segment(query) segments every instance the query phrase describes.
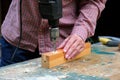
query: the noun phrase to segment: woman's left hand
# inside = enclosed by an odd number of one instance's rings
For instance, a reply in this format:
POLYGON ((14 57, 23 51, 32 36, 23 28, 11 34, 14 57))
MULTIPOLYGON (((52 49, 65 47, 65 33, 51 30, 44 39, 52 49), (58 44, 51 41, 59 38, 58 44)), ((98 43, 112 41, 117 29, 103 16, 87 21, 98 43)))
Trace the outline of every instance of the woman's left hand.
POLYGON ((85 43, 78 35, 74 34, 69 36, 62 42, 62 44, 57 48, 60 49, 62 48, 66 54, 65 53, 65 58, 68 59, 69 59, 73 58, 82 51, 85 47, 85 43))

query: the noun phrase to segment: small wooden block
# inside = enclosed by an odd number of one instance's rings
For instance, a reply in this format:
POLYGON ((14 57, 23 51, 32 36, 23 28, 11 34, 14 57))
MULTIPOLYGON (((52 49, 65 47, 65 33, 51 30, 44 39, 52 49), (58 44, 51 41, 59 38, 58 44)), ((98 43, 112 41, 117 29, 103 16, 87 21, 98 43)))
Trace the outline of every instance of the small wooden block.
POLYGON ((69 60, 68 60, 64 57, 65 55, 64 51, 61 49, 57 50, 54 52, 49 52, 43 53, 41 58, 42 58, 41 62, 42 60, 42 67, 45 68, 51 68, 64 63, 71 61, 73 61, 80 58, 81 57, 87 55, 91 53, 91 43, 87 42, 85 44, 85 49, 79 54, 74 58, 69 60))

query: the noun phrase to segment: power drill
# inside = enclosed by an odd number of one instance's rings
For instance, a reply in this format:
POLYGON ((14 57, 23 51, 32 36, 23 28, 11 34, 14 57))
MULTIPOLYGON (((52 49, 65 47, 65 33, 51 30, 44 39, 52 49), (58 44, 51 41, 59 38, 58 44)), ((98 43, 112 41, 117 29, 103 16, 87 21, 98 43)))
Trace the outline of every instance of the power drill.
POLYGON ((47 19, 48 19, 48 21, 50 28, 49 26, 50 34, 50 40, 52 41, 54 50, 55 52, 56 46, 56 41, 59 36, 59 30, 58 23, 59 25, 59 20, 62 16, 62 0, 39 0, 39 5, 40 13, 42 17, 42 18, 47 19))

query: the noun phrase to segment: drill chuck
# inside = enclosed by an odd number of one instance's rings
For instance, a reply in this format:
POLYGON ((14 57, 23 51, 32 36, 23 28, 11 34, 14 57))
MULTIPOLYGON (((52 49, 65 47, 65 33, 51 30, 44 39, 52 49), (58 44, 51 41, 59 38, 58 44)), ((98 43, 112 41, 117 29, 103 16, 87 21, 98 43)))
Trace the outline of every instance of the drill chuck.
POLYGON ((51 41, 55 43, 57 39, 58 37, 59 39, 59 28, 58 27, 54 28, 49 27, 51 28, 49 28, 50 32, 50 37, 51 41))

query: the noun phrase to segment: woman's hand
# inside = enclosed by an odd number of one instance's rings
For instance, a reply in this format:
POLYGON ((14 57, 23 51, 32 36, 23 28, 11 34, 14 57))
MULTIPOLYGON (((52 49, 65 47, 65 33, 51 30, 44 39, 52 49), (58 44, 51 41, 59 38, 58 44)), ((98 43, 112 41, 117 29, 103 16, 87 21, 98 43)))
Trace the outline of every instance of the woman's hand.
POLYGON ((68 59, 74 58, 74 57, 82 51, 85 47, 85 43, 78 35, 74 34, 72 35, 71 35, 65 39, 62 43, 58 48, 58 49, 62 48, 66 54, 65 53, 65 58, 68 59))

